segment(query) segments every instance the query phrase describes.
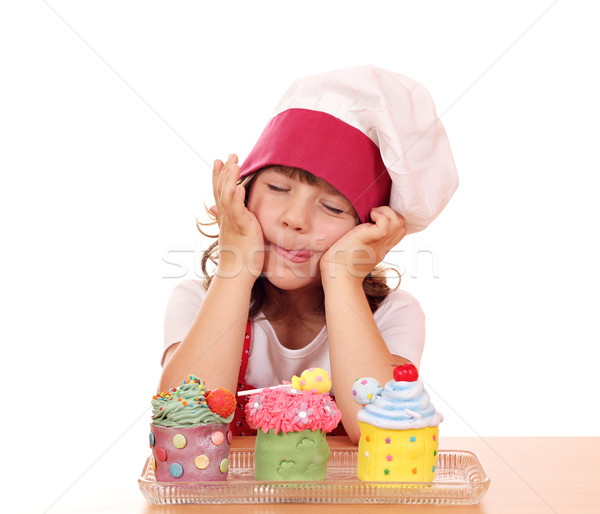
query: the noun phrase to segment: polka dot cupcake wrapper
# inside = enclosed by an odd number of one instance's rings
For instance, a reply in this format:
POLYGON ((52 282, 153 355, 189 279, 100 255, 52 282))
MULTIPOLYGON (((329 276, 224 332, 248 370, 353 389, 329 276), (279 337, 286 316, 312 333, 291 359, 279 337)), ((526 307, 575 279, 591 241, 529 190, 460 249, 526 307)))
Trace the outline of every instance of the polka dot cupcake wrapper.
POLYGON ((172 428, 155 426, 151 425, 151 431, 149 439, 152 450, 152 461, 156 479, 160 482, 177 481, 186 482, 224 480, 227 476, 229 468, 229 446, 232 439, 232 435, 228 425, 215 424, 203 426, 184 428, 172 428))

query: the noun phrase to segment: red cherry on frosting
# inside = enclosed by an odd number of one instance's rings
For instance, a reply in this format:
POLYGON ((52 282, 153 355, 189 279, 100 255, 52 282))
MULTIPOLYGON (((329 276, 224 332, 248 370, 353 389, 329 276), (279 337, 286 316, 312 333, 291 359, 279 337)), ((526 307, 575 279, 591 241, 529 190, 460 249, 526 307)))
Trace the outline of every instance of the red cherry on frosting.
POLYGON ((393 376, 395 381, 413 382, 418 379, 418 371, 416 367, 411 363, 407 363, 400 366, 395 367, 393 372, 393 376))
POLYGON ((228 417, 235 412, 236 404, 235 394, 224 388, 218 388, 210 391, 206 396, 206 401, 210 410, 215 413, 224 418, 228 417))

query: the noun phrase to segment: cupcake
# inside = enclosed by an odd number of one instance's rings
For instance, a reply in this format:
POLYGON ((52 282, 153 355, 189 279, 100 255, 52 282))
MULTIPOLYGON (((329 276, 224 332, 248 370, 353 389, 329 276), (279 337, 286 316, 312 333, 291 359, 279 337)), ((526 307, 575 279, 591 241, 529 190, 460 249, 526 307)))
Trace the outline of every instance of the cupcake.
POLYGON ((261 390, 251 396, 245 408, 247 420, 251 426, 258 429, 255 450, 255 476, 256 480, 275 481, 316 481, 325 479, 330 451, 326 438, 326 433, 334 429, 341 420, 341 414, 329 392, 331 385, 328 373, 320 368, 311 368, 298 377, 294 376, 291 383, 261 390))
POLYGON ((229 450, 232 436, 228 426, 233 418, 236 403, 234 394, 223 388, 207 391, 203 380, 191 374, 180 386, 154 396, 152 402, 153 413, 151 422, 150 443, 152 450, 152 464, 157 482, 191 482, 225 480, 229 467, 229 450))
POLYGON ((429 397, 414 365, 410 363, 394 368, 394 380, 390 381, 382 388, 376 380, 371 378, 360 378, 354 382, 352 392, 354 400, 364 407, 358 411, 360 438, 358 449, 358 479, 366 481, 393 481, 426 482, 433 481, 437 464, 438 444, 438 426, 444 417, 431 405, 429 397))

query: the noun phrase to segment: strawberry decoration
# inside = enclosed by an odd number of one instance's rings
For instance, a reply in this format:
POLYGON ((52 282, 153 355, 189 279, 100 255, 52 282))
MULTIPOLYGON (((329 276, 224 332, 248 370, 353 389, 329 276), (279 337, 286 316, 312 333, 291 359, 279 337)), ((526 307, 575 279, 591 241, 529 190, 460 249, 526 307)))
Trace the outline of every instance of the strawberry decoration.
POLYGON ((226 388, 218 388, 208 392, 206 396, 206 401, 208 406, 211 411, 224 418, 226 418, 233 414, 236 408, 236 399, 234 394, 226 388))
POLYGON ((416 381, 419 375, 416 367, 411 363, 407 363, 400 366, 395 367, 393 372, 393 376, 395 381, 412 382, 416 381))

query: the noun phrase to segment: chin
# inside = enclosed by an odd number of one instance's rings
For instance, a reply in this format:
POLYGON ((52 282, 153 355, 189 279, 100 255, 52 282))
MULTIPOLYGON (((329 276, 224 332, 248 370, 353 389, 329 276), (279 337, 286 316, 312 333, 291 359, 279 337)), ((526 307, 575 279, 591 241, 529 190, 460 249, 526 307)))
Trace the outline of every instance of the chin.
POLYGON ((314 277, 299 277, 292 272, 276 275, 269 275, 266 271, 262 275, 274 286, 282 290, 294 290, 319 283, 320 283, 320 276, 314 277))

